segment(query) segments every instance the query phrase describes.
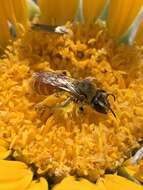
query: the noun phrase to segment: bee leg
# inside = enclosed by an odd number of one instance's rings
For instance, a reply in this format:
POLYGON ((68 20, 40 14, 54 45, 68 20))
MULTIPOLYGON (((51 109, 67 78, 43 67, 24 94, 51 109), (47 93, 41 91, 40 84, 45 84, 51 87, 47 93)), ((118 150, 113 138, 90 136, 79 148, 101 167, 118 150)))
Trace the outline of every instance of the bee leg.
POLYGON ((47 109, 48 109, 52 110, 50 109, 61 108, 65 107, 69 104, 70 104, 73 99, 74 98, 70 97, 63 102, 52 106, 44 105, 41 103, 37 104, 35 107, 36 111, 38 111, 41 116, 47 109))
POLYGON ((80 107, 79 105, 79 110, 80 112, 84 112, 84 109, 82 105, 80 107))
POLYGON ((79 112, 82 113, 84 112, 84 103, 80 102, 79 107, 79 112))
POLYGON ((83 104, 79 104, 76 110, 76 113, 79 117, 79 115, 84 114, 84 105, 83 104))
POLYGON ((60 108, 65 107, 71 103, 72 100, 73 102, 73 97, 70 97, 68 98, 63 102, 60 104, 55 105, 54 108, 60 108))
POLYGON ((37 113, 40 117, 41 118, 42 118, 46 115, 45 114, 49 113, 45 111, 48 110, 50 110, 50 107, 46 105, 40 104, 40 103, 36 105, 35 108, 35 109, 37 113))
POLYGON ((44 105, 41 103, 37 104, 35 107, 35 109, 41 116, 46 110, 52 108, 50 106, 44 105))

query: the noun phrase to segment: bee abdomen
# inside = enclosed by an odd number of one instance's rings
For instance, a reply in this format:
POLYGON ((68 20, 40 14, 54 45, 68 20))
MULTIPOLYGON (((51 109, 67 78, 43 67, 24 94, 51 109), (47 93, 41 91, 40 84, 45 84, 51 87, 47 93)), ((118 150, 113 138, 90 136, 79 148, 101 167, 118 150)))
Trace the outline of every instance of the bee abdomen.
POLYGON ((50 85, 43 83, 40 77, 41 76, 36 74, 38 73, 34 73, 32 77, 32 83, 31 81, 32 84, 31 85, 33 90, 37 93, 41 95, 48 95, 54 92, 54 88, 50 85))

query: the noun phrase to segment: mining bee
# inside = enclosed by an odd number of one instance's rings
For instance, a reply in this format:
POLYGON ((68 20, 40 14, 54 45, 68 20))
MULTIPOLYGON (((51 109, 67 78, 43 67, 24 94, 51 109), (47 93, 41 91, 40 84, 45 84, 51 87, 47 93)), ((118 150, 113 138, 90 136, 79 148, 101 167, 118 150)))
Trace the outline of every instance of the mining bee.
POLYGON ((70 95, 68 99, 60 105, 62 106, 66 106, 72 101, 80 104, 80 106, 83 110, 83 105, 90 105, 95 111, 105 114, 107 114, 110 110, 115 117, 116 117, 115 113, 113 111, 110 106, 110 104, 108 98, 111 94, 115 100, 115 96, 113 94, 109 93, 102 89, 97 87, 97 85, 93 83, 94 78, 90 77, 88 77, 84 79, 75 79, 68 76, 62 73, 47 71, 49 72, 37 72, 33 73, 32 80, 33 78, 32 86, 34 90, 38 93, 43 95, 47 95, 48 93, 48 89, 52 87, 61 90, 68 92, 70 95))
POLYGON ((64 34, 68 34, 72 35, 72 34, 71 30, 67 28, 67 27, 63 25, 59 26, 55 26, 42 24, 35 23, 34 25, 34 22, 31 26, 32 30, 40 31, 56 34, 62 34, 60 35, 64 34))

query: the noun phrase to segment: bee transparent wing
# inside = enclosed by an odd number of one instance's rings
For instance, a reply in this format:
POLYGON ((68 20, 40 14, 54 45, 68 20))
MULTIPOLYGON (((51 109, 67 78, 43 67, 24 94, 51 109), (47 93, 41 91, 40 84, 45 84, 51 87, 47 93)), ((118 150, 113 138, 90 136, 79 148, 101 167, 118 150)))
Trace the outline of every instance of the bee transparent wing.
POLYGON ((51 72, 36 72, 34 73, 33 74, 33 78, 34 78, 44 85, 49 85, 55 87, 59 89, 61 89, 75 95, 75 96, 79 97, 80 95, 77 90, 76 87, 76 85, 78 82, 79 81, 72 78, 66 76, 62 74, 51 72))

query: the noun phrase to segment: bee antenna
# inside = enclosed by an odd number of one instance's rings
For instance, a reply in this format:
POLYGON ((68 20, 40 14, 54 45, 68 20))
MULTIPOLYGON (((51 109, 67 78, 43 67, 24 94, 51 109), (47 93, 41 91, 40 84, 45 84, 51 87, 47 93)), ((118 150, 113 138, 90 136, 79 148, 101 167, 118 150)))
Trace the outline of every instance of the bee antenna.
POLYGON ((109 106, 109 109, 114 116, 116 118, 117 118, 115 113, 109 106))
POLYGON ((111 93, 107 93, 107 99, 108 97, 108 96, 112 96, 115 102, 116 98, 115 95, 111 93))

